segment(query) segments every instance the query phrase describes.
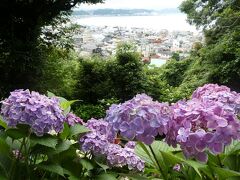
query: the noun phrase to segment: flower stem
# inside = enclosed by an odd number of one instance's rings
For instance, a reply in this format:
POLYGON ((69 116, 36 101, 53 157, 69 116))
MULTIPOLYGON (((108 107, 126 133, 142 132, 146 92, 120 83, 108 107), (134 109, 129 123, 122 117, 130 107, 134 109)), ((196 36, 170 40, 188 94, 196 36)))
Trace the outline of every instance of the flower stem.
POLYGON ((159 170, 163 177, 163 179, 166 179, 165 176, 164 172, 161 167, 157 159, 156 154, 155 154, 151 145, 149 145, 149 147, 154 158, 159 169, 159 170))
POLYGON ((217 155, 217 157, 220 167, 223 168, 224 166, 221 161, 221 159, 219 155, 217 155))
POLYGON ((24 146, 24 144, 25 138, 22 139, 24 140, 22 140, 18 155, 17 154, 16 160, 14 160, 11 166, 10 173, 10 177, 9 178, 10 180, 15 178, 14 175, 15 177, 16 170, 16 166, 17 166, 20 159, 20 156, 22 152, 22 150, 24 146))

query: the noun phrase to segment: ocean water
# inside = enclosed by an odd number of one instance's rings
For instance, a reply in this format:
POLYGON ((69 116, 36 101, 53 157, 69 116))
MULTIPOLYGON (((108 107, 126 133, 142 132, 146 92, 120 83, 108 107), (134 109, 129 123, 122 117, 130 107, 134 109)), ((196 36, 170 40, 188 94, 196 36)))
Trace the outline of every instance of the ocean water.
POLYGON ((188 24, 186 20, 186 14, 182 14, 178 13, 180 14, 161 15, 153 16, 84 16, 73 16, 72 21, 76 23, 81 25, 92 26, 107 26, 112 27, 116 26, 123 27, 131 28, 133 27, 149 29, 155 30, 159 30, 166 29, 170 31, 188 31, 197 32, 196 28, 195 27, 188 24))
POLYGON ((167 62, 167 60, 161 59, 151 59, 151 61, 150 65, 156 65, 154 66, 159 67, 163 65, 167 62))

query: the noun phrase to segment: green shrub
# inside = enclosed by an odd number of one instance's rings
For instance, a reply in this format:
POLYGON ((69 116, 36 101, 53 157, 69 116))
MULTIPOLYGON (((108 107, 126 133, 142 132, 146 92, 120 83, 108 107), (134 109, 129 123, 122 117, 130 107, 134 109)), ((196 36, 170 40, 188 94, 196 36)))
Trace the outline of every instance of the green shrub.
POLYGON ((77 55, 72 51, 66 51, 62 49, 58 49, 53 47, 46 50, 45 49, 46 58, 45 56, 46 59, 43 65, 42 72, 42 76, 39 81, 38 84, 35 89, 41 92, 45 92, 49 90, 55 94, 69 98, 69 99, 73 97, 74 89, 74 88, 76 84, 76 78, 79 67, 79 64, 77 55))
POLYGON ((144 92, 144 84, 146 81, 146 76, 143 68, 144 66, 138 53, 134 52, 130 45, 126 44, 118 47, 117 56, 110 59, 105 59, 95 56, 91 58, 87 59, 83 59, 80 63, 80 67, 78 75, 78 79, 77 84, 75 90, 75 99, 81 99, 86 103, 97 104, 98 101, 102 99, 116 98, 124 101, 130 99, 138 93, 144 92))
POLYGON ((73 109, 75 114, 82 118, 85 122, 86 121, 92 118, 98 119, 103 118, 106 116, 106 110, 113 104, 115 104, 119 102, 119 100, 112 98, 110 99, 103 99, 99 101, 98 100, 98 104, 93 104, 75 103, 78 105, 75 105, 73 109))

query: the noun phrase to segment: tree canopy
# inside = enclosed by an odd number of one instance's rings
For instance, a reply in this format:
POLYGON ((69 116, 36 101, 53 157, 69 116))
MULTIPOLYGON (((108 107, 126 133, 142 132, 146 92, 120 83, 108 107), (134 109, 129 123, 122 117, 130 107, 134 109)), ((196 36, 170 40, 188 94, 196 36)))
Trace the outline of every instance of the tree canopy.
POLYGON ((62 16, 70 13, 72 8, 78 4, 85 3, 95 3, 102 2, 102 0, 31 0, 1 0, 0 3, 0 67, 1 75, 0 80, 1 84, 0 89, 0 97, 3 96, 11 90, 18 88, 34 88, 42 74, 42 69, 45 59, 43 50, 39 46, 39 38, 41 34, 42 27, 51 24, 54 19, 63 17, 62 16))
POLYGON ((186 13, 188 18, 188 22, 193 25, 195 25, 200 28, 203 28, 204 31, 207 39, 206 40, 207 43, 215 43, 216 41, 227 33, 237 30, 239 31, 240 25, 240 1, 238 0, 187 0, 182 3, 182 4, 180 8, 182 12, 186 13))

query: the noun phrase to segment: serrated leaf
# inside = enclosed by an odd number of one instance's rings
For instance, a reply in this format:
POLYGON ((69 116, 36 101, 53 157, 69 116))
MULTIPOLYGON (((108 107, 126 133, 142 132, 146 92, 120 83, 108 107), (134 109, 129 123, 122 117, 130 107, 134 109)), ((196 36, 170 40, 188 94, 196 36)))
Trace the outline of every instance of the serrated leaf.
POLYGON ((217 175, 218 175, 219 179, 225 180, 226 179, 230 177, 235 177, 233 176, 237 177, 236 176, 240 178, 240 173, 235 171, 230 170, 223 168, 216 167, 212 167, 212 168, 217 175))
POLYGON ((161 151, 162 156, 166 164, 173 166, 178 163, 184 162, 183 161, 183 159, 181 158, 176 156, 169 152, 165 152, 161 151))
POLYGON ((55 149, 56 145, 57 145, 58 141, 55 137, 50 136, 44 137, 45 136, 41 137, 32 136, 30 139, 32 147, 33 146, 37 144, 41 145, 55 149))
POLYGON ((64 170, 61 166, 57 164, 53 164, 47 165, 39 164, 37 167, 43 170, 44 170, 55 173, 64 177, 64 170))
MULTIPOLYGON (((135 151, 137 154, 139 156, 148 164, 153 167, 157 168, 155 159, 154 158, 149 147, 140 142, 139 142, 135 150, 135 151)), ((154 141, 151 145, 152 148, 154 152, 158 159, 160 159, 162 158, 158 156, 162 154, 159 152, 172 152, 181 150, 179 148, 175 148, 171 147, 164 142, 160 141, 154 141)))
POLYGON ((69 132, 70 136, 70 137, 80 134, 86 133, 90 131, 89 129, 84 126, 77 124, 71 127, 70 128, 70 134, 69 132))
POLYGON ((149 165, 153 167, 155 167, 154 157, 150 154, 150 150, 146 145, 141 142, 138 142, 138 143, 135 149, 135 153, 143 160, 149 165))

